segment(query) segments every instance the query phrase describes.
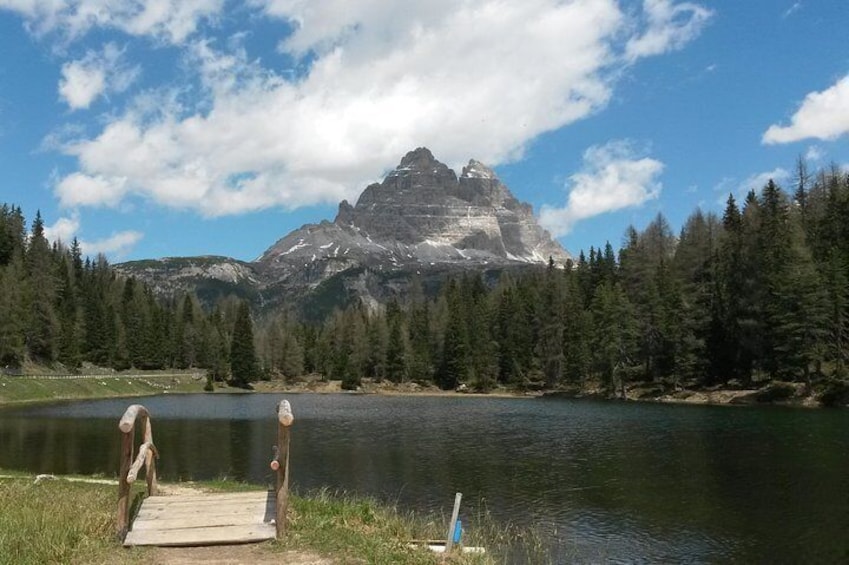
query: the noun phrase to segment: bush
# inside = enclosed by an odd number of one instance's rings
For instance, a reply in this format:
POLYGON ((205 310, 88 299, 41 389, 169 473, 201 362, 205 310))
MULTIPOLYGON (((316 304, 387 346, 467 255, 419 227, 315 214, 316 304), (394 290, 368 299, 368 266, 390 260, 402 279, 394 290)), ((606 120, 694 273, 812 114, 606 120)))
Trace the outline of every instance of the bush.
POLYGON ((837 380, 833 380, 825 383, 819 395, 819 400, 823 406, 842 406, 849 405, 849 382, 837 380))
POLYGON ((767 403, 784 401, 793 397, 796 393, 796 387, 789 383, 775 382, 769 385, 755 394, 755 400, 760 403, 767 403))
POLYGON ((341 388, 344 390, 357 390, 361 385, 361 379, 358 377, 350 374, 346 374, 343 378, 341 382, 341 388))

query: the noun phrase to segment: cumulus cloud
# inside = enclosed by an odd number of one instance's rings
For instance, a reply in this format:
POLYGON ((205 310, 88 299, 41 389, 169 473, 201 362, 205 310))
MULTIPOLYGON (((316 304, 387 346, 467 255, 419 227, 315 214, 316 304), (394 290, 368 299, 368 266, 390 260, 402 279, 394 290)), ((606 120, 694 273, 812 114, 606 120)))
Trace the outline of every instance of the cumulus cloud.
POLYGON ((711 11, 699 5, 688 2, 677 3, 670 0, 644 0, 644 17, 646 21, 646 28, 643 33, 629 39, 626 45, 626 55, 629 59, 634 60, 648 56, 657 55, 673 50, 679 49, 697 37, 712 15, 711 11))
POLYGON ((811 145, 813 146, 809 146, 805 153, 805 159, 809 161, 820 162, 825 158, 826 154, 825 149, 815 145, 811 145))
POLYGON ((758 194, 771 179, 779 185, 783 182, 790 178, 790 172, 783 168, 778 167, 770 171, 767 171, 751 175, 738 184, 737 191, 739 195, 743 195, 753 190, 758 194))
POLYGON ((79 215, 74 215, 70 217, 60 218, 51 226, 45 226, 44 230, 44 234, 47 239, 52 242, 62 242, 69 245, 80 229, 79 215))
POLYGON ((791 119, 791 124, 787 126, 771 125, 764 134, 762 140, 766 144, 788 143, 810 138, 825 140, 833 140, 849 132, 849 74, 829 88, 820 92, 812 92, 807 95, 791 119))
POLYGON ((79 233, 81 229, 81 222, 78 214, 73 214, 68 217, 59 218, 53 225, 44 227, 45 237, 52 242, 61 242, 68 246, 76 236, 83 255, 94 256, 102 254, 112 258, 120 258, 126 256, 135 244, 143 238, 143 234, 137 231, 129 230, 112 233, 109 237, 92 241, 79 238, 79 233))
POLYGON ((144 236, 141 232, 128 230, 114 233, 110 237, 93 241, 84 240, 80 241, 81 250, 84 255, 93 256, 101 254, 105 255, 111 258, 121 258, 125 256, 130 252, 134 245, 140 241, 144 236))
POLYGON ((630 141, 616 140, 601 146, 593 146, 585 151, 583 170, 571 176, 568 183, 569 192, 566 204, 562 207, 542 206, 539 223, 556 237, 568 234, 577 222, 592 217, 626 208, 638 206, 659 196, 662 186, 658 179, 664 168, 663 162, 647 157, 640 157, 630 141))
POLYGON ((59 84, 59 94, 72 110, 88 108, 95 99, 104 94, 124 92, 136 80, 140 73, 140 66, 129 66, 123 62, 123 51, 112 43, 107 43, 101 52, 90 51, 81 59, 64 64, 61 70, 62 77, 59 84))
POLYGON ((99 0, 0 0, 0 9, 15 12, 24 18, 30 30, 39 35, 56 32, 71 40, 81 37, 93 28, 112 28, 134 36, 149 36, 161 41, 178 44, 194 33, 202 21, 214 18, 223 8, 224 0, 137 0, 121 1, 99 0))
POLYGON ((98 175, 92 176, 77 172, 62 178, 58 183, 55 190, 63 206, 74 208, 82 206, 118 206, 125 193, 125 179, 118 177, 105 177, 98 175))
POLYGON ((237 48, 224 51, 205 40, 190 43, 190 68, 198 69, 205 94, 197 106, 140 103, 110 121, 94 138, 82 138, 65 145, 64 151, 78 160, 80 169, 57 182, 56 191, 65 206, 116 205, 132 194, 172 208, 196 210, 208 216, 235 214, 274 206, 293 207, 350 198, 416 146, 429 146, 438 158, 455 167, 472 156, 495 165, 520 158, 527 143, 544 132, 555 130, 598 111, 608 103, 619 70, 637 59, 679 47, 694 36, 704 21, 704 10, 695 5, 646 0, 644 18, 623 12, 616 0, 529 0, 525 2, 425 0, 393 3, 371 0, 256 0, 252 3, 270 17, 284 19, 296 28, 279 46, 308 67, 294 79, 266 68, 237 48), (638 38, 664 37, 629 47, 628 35, 638 38))

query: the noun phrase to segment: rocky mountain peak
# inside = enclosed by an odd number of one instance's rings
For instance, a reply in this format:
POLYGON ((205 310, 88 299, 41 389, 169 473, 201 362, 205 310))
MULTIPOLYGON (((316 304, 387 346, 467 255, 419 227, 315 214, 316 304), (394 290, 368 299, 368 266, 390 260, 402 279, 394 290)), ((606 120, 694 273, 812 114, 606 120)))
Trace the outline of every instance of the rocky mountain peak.
POLYGON ((387 174, 383 181, 366 187, 355 205, 342 201, 335 222, 304 227, 290 234, 271 247, 260 259, 262 264, 304 268, 330 259, 336 270, 356 265, 429 266, 444 264, 484 265, 525 263, 546 263, 551 256, 562 265, 569 256, 537 223, 530 206, 519 202, 489 167, 473 158, 462 170, 461 176, 436 159, 428 148, 420 147, 406 154, 396 169, 387 174))
POLYGON ((447 166, 435 159, 435 158, 429 149, 425 147, 421 147, 409 152, 402 158, 400 163, 395 171, 404 171, 408 170, 421 172, 430 171, 436 169, 447 169, 447 166))
POLYGON ((462 169, 461 178, 476 178, 493 179, 497 178, 494 171, 479 161, 472 159, 467 163, 469 164, 462 169))
POLYGON ((269 307, 283 299, 292 300, 316 292, 316 301, 326 300, 329 287, 338 301, 354 295, 370 305, 400 290, 412 274, 437 278, 458 270, 499 271, 546 264, 551 256, 557 264, 564 265, 570 255, 538 225, 530 205, 518 201, 490 168, 473 158, 458 175, 423 147, 407 153, 383 181, 365 188, 354 206, 342 200, 335 220, 305 225, 277 241, 253 263, 243 263, 224 258, 188 258, 124 264, 121 268, 128 274, 134 274, 164 290, 195 288, 199 295, 212 302, 224 289, 269 307), (331 280, 342 286, 327 287, 331 280))

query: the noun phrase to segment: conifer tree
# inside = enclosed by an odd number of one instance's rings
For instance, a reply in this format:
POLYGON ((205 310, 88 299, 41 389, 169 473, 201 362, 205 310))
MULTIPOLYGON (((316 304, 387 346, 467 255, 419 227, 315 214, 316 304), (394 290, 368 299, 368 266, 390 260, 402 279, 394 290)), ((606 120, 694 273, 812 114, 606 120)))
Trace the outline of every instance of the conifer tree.
POLYGON ((55 360, 57 336, 59 332, 57 319, 54 307, 56 288, 54 270, 49 243, 44 235, 44 225, 39 211, 33 223, 29 244, 26 254, 26 270, 28 282, 25 300, 28 305, 26 337, 27 351, 34 361, 50 364, 55 360))
POLYGON ((239 307, 235 322, 230 348, 230 361, 231 385, 242 388, 250 388, 250 383, 259 379, 259 368, 255 350, 253 330, 250 308, 247 302, 243 301, 239 307))
POLYGON ((4 266, 0 266, 0 366, 18 367, 23 363, 26 352, 24 339, 25 331, 24 321, 26 312, 23 299, 24 293, 24 270, 22 262, 22 257, 19 255, 4 266))

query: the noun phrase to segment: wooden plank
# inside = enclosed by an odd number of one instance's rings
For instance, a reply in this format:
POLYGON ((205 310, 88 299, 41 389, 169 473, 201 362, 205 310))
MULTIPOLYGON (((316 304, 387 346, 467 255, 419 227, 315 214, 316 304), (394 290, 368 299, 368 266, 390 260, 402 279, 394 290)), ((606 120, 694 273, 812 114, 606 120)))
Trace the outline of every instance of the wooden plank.
POLYGON ((201 520, 204 515, 234 516, 249 515, 254 515, 258 516, 262 519, 267 517, 269 522, 273 518, 275 509, 273 504, 265 504, 263 505, 226 505, 212 508, 204 507, 181 507, 159 508, 146 508, 142 506, 135 520, 135 523, 146 520, 152 520, 161 519, 164 517, 194 517, 201 520))
POLYGON ((252 524, 250 525, 238 525, 202 528, 188 528, 173 530, 130 531, 124 542, 124 546, 144 545, 173 546, 235 544, 256 542, 274 539, 276 534, 275 524, 252 524))
POLYGON ((274 519, 276 506, 273 492, 254 491, 241 493, 213 493, 201 495, 150 497, 144 500, 132 527, 125 540, 124 545, 152 545, 175 546, 208 545, 255 542, 275 538, 276 526, 274 519))
POLYGON ((159 518, 142 520, 137 519, 133 525, 132 531, 136 532, 150 530, 174 530, 190 528, 200 528, 245 525, 254 525, 265 524, 265 512, 259 514, 255 513, 233 514, 219 514, 199 516, 175 515, 170 514, 159 518))
POLYGON ((266 492, 251 492, 247 493, 235 493, 202 495, 180 496, 169 496, 149 497, 144 500, 144 504, 151 507, 160 506, 174 506, 200 504, 208 504, 208 505, 233 503, 238 504, 265 503, 269 501, 269 495, 273 501, 273 495, 266 492))
POLYGON ((198 516, 206 514, 240 514, 251 513, 262 514, 270 511, 274 515, 274 506, 269 504, 255 505, 233 505, 227 504, 210 506, 206 505, 190 506, 162 507, 154 507, 146 508, 143 506, 139 511, 136 520, 141 519, 146 519, 157 516, 168 515, 173 515, 198 516))
POLYGON ((269 504, 226 504, 219 506, 215 506, 211 508, 203 506, 177 506, 153 508, 146 508, 143 504, 139 512, 135 521, 157 519, 163 516, 193 516, 214 515, 227 516, 231 515, 254 514, 258 516, 263 516, 269 513, 274 517, 274 504, 269 504))
POLYGON ((188 494, 178 494, 168 495, 168 494, 146 498, 145 502, 181 501, 186 500, 219 500, 249 498, 262 498, 271 494, 273 497, 273 490, 252 490, 254 491, 232 492, 210 492, 208 493, 200 492, 188 494))

